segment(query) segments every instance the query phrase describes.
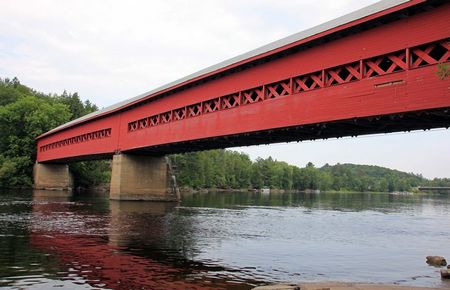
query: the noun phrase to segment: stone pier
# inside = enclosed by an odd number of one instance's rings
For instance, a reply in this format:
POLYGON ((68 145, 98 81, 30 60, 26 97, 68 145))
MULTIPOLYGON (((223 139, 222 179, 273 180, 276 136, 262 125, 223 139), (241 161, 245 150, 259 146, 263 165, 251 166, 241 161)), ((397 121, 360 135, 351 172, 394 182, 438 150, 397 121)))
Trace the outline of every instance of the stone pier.
POLYGON ((72 175, 69 170, 69 166, 65 164, 53 164, 35 163, 33 170, 34 186, 35 189, 46 190, 69 190, 69 191, 73 189, 73 179, 72 175))
POLYGON ((113 156, 112 171, 110 190, 110 199, 117 200, 136 200, 159 201, 178 201, 180 197, 172 171, 169 159, 166 157, 155 157, 126 154, 117 154, 113 156))

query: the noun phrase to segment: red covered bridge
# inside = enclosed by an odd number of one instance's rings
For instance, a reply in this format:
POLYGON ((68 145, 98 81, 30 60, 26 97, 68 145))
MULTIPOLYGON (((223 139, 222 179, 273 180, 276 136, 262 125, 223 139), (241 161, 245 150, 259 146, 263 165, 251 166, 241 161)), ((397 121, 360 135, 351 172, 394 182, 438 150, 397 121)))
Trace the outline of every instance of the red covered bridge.
POLYGON ((156 193, 166 188, 166 192, 172 192, 170 175, 161 173, 167 168, 165 159, 160 157, 171 153, 299 140, 306 140, 444 127, 450 127, 450 81, 449 77, 450 41, 450 1, 402 0, 385 0, 308 30, 288 37, 211 67, 149 92, 60 126, 38 137, 37 160, 35 175, 35 187, 58 187, 65 184, 55 183, 53 176, 59 175, 59 180, 69 181, 65 164, 72 161, 114 157, 111 197, 121 199, 168 199, 156 193))

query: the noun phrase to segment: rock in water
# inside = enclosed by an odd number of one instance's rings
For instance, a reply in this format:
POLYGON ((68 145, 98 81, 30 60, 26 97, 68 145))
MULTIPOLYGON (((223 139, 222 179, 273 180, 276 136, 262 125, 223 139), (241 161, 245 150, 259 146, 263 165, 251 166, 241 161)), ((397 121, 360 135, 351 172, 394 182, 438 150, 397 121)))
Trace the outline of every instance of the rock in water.
POLYGON ((441 269, 440 274, 441 272, 441 278, 448 279, 450 279, 450 269, 441 269))
POLYGON ((426 263, 430 265, 439 266, 446 266, 447 264, 447 263, 444 257, 440 256, 427 256, 426 259, 426 263))

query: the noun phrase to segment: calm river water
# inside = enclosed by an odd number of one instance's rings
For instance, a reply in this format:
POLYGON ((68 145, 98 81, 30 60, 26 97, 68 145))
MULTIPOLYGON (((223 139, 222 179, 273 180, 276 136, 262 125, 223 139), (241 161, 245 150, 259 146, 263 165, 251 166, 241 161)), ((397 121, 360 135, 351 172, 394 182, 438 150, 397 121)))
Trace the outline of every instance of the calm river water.
POLYGON ((450 288, 450 283, 440 279, 438 268, 428 266, 425 262, 426 255, 443 255, 450 259, 450 197, 446 195, 422 196, 393 196, 386 194, 303 194, 217 193, 184 195, 181 204, 163 203, 109 201, 105 195, 90 193, 67 196, 63 193, 12 191, 0 193, 0 286, 9 289, 46 289, 55 287, 65 289, 250 289, 254 286, 274 282, 337 281, 377 282, 450 288))

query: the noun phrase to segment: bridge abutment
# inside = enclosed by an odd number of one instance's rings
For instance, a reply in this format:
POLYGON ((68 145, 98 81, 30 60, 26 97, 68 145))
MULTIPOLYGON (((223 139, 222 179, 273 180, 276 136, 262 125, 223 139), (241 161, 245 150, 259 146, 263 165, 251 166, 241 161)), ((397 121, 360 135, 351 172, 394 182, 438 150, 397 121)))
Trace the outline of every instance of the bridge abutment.
POLYGON ((36 162, 33 169, 34 188, 42 190, 69 190, 69 191, 73 189, 73 177, 69 170, 69 166, 65 164, 48 164, 40 163, 36 162))
POLYGON ((160 201, 178 201, 180 198, 179 192, 176 186, 175 178, 172 173, 170 162, 167 157, 154 157, 137 155, 123 154, 117 154, 113 156, 112 171, 110 190, 110 199, 117 200, 137 200, 160 201))

